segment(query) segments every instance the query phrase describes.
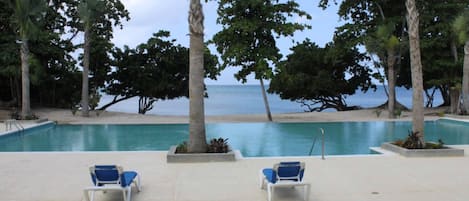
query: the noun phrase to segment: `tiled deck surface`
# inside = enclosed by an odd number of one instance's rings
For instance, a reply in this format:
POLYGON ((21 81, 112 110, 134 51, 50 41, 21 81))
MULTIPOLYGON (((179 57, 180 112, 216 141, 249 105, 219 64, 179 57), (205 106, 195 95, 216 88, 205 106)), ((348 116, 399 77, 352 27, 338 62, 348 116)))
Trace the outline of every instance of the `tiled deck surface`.
MULTIPOLYGON (((469 197, 469 157, 431 158, 405 158, 398 155, 342 157, 327 157, 325 161, 317 157, 291 158, 245 158, 236 162, 212 163, 166 164, 166 152, 55 152, 37 153, 27 152, 23 153, 0 153, 0 201, 84 201, 82 189, 91 184, 87 166, 94 164, 121 164, 126 169, 136 170, 141 174, 143 191, 139 193, 133 190, 132 201, 267 201, 266 191, 258 188, 258 174, 260 168, 272 166, 275 162, 298 160, 306 162, 305 180, 311 183, 310 201, 459 201, 466 201, 469 197)), ((276 200, 301 200, 301 189, 280 189, 276 195, 276 200)), ((119 192, 108 192, 104 194, 97 192, 95 201, 121 201, 123 195, 119 192)), ((469 149, 465 146, 467 155, 469 149)))

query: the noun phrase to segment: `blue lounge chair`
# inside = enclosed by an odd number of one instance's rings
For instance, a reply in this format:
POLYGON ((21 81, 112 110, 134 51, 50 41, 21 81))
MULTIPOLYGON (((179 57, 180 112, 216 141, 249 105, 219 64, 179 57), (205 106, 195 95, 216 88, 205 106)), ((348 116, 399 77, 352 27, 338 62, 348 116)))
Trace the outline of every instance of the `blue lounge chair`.
POLYGON ((108 190, 119 190, 123 192, 123 197, 124 201, 131 201, 131 184, 135 183, 136 186, 139 193, 141 189, 140 184, 140 178, 137 172, 133 171, 123 171, 123 168, 121 166, 113 165, 96 165, 89 168, 91 176, 92 181, 94 185, 90 187, 85 188, 84 192, 86 201, 90 201, 89 193, 91 192, 91 201, 93 201, 95 191, 102 191, 106 192, 108 190))
POLYGON ((305 162, 282 162, 274 165, 273 168, 265 168, 260 171, 260 186, 262 190, 267 186, 268 197, 268 201, 272 201, 273 194, 276 187, 289 187, 304 186, 304 199, 307 200, 309 199, 310 184, 303 182, 303 177, 305 169, 305 162))

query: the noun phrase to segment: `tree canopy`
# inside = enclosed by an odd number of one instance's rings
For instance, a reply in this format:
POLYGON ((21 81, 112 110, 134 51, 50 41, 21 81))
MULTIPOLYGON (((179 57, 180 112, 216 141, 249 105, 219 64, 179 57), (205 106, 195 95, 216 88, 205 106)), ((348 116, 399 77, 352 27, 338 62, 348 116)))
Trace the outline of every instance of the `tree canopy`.
POLYGON ((361 64, 366 58, 364 54, 359 53, 356 47, 348 48, 338 47, 338 44, 330 43, 323 48, 307 40, 292 48, 292 53, 288 55, 286 60, 279 65, 276 71, 276 75, 272 78, 269 90, 270 92, 279 94, 282 99, 289 99, 300 103, 307 108, 306 111, 322 111, 326 109, 331 108, 341 111, 355 109, 356 107, 347 105, 345 101, 345 96, 354 94, 358 88, 365 92, 370 88, 376 88, 371 82, 370 74, 371 70, 361 64))
POLYGON ((221 56, 222 62, 222 68, 229 66, 242 68, 235 75, 236 79, 246 82, 246 76, 252 73, 254 73, 256 79, 269 79, 272 75, 272 69, 270 65, 278 62, 282 56, 279 52, 275 39, 284 36, 293 36, 294 32, 298 30, 302 30, 309 27, 308 25, 296 22, 292 22, 292 16, 302 17, 310 19, 310 15, 299 9, 299 5, 293 1, 288 1, 284 3, 279 3, 278 0, 254 0, 248 1, 226 0, 219 0, 217 23, 222 25, 223 29, 215 35, 212 40, 221 56))
MULTIPOLYGON (((122 49, 116 47, 113 54, 114 60, 112 66, 116 69, 111 73, 109 85, 105 90, 106 94, 114 95, 114 100, 99 109, 104 109, 115 103, 134 97, 139 97, 139 113, 143 114, 153 108, 153 103, 159 100, 163 100, 189 96, 189 90, 188 86, 189 76, 189 49, 180 45, 176 45, 174 40, 168 40, 170 33, 166 31, 159 31, 152 36, 146 43, 138 45, 134 50, 126 46, 122 49)), ((207 48, 204 56, 205 66, 205 76, 215 80, 219 72, 217 66, 218 62, 216 56, 210 54, 207 48)))

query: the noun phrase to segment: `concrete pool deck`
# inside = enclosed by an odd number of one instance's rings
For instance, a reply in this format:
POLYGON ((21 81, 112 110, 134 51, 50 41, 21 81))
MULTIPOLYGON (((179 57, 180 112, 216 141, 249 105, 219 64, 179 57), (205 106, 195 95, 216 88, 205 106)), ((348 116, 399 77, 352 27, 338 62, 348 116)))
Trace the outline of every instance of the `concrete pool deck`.
MULTIPOLYGON (((166 164, 166 152, 42 152, 0 153, 0 176, 1 180, 0 201, 79 201, 84 200, 82 188, 91 185, 88 170, 90 164, 119 164, 128 170, 137 170, 142 177, 142 192, 138 193, 133 188, 132 201, 267 201, 267 192, 258 188, 258 173, 261 168, 270 167, 276 162, 297 160, 306 162, 305 181, 311 183, 310 200, 315 201, 414 201, 418 200, 433 201, 464 201, 469 197, 469 157, 407 158, 392 154, 367 156, 331 156, 322 161, 319 157, 245 158, 234 162, 166 164)), ((301 200, 301 188, 293 190, 283 189, 276 191, 276 200, 301 200)), ((122 201, 122 193, 109 191, 105 194, 97 192, 95 201, 122 201)), ((469 146, 457 146, 464 148, 468 154, 469 146)))
MULTIPOLYGON (((166 152, 0 152, 0 201, 84 201, 83 188, 91 185, 88 167, 94 164, 119 164, 128 170, 137 170, 142 178, 142 192, 138 193, 133 188, 132 201, 267 201, 267 192, 258 188, 258 173, 261 168, 270 167, 275 163, 281 161, 306 161, 305 181, 311 183, 310 201, 317 201, 441 201, 461 201, 469 198, 469 156, 442 158, 405 158, 395 154, 364 156, 326 156, 326 161, 317 157, 250 158, 246 158, 233 162, 166 164, 166 152)), ((107 112, 87 118, 72 115, 68 110, 46 110, 36 111, 42 117, 62 123, 188 123, 187 117, 133 115, 107 112)), ((385 112, 378 118, 373 110, 356 111, 329 113, 311 113, 274 115, 274 120, 278 122, 355 121, 378 121, 387 120, 385 112)), ((207 122, 265 122, 265 115, 234 115, 225 117, 207 117, 207 122)), ((279 201, 302 200, 300 188, 294 191, 287 189, 276 191, 275 199, 279 201)), ((97 192, 95 201, 122 201, 121 192, 108 192, 104 194, 97 192)), ((409 114, 405 113, 399 120, 409 120, 409 114)), ((434 115, 426 118, 428 120, 440 118, 434 115)), ((469 153, 469 146, 459 146, 469 153)), ((0 123, 0 133, 4 129, 0 123)), ((429 112, 435 114, 434 110, 429 112)))

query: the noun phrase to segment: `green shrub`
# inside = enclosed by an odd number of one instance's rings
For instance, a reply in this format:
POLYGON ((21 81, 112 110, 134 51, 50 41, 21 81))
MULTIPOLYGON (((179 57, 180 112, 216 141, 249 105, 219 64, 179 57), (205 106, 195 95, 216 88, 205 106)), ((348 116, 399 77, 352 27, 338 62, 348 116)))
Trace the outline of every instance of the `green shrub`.
POLYGON ((188 146, 186 141, 183 142, 176 147, 176 153, 187 153, 188 151, 188 146))
POLYGON ((445 116, 445 112, 444 111, 440 111, 440 113, 439 111, 437 115, 440 117, 444 117, 445 116))
POLYGON ((217 138, 219 139, 213 138, 215 139, 211 139, 209 144, 208 145, 208 153, 226 153, 230 151, 229 149, 228 142, 228 138, 225 139, 221 138, 217 138))
POLYGON ((71 107, 71 111, 73 116, 75 116, 77 111, 78 111, 79 107, 75 105, 71 107))
POLYGON ((379 116, 380 118, 380 116, 382 112, 382 110, 378 109, 377 108, 374 112, 378 118, 379 116))
POLYGON ((402 147, 409 149, 421 149, 425 148, 425 145, 419 140, 421 136, 421 134, 417 131, 418 132, 409 131, 409 132, 408 136, 404 142, 403 141, 402 147))
POLYGON ((394 112, 394 114, 397 118, 401 117, 402 113, 402 110, 398 108, 396 108, 394 112))
POLYGON ((399 140, 394 141, 392 144, 405 148, 410 149, 444 149, 444 142, 440 139, 439 138, 438 143, 425 143, 425 145, 420 142, 419 137, 422 135, 418 133, 420 132, 415 132, 409 131, 408 137, 404 140, 399 139, 399 140))

